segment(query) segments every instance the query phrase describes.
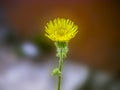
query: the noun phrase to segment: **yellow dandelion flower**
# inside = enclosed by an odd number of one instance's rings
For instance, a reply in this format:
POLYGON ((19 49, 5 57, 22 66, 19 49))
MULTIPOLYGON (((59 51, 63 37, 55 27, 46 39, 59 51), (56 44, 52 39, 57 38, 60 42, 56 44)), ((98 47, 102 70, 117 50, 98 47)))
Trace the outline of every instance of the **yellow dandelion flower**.
POLYGON ((70 21, 72 20, 61 18, 56 18, 52 21, 50 20, 45 27, 46 34, 44 35, 46 36, 52 40, 56 42, 67 42, 71 39, 74 38, 78 31, 77 32, 78 26, 73 23, 75 22, 70 21))

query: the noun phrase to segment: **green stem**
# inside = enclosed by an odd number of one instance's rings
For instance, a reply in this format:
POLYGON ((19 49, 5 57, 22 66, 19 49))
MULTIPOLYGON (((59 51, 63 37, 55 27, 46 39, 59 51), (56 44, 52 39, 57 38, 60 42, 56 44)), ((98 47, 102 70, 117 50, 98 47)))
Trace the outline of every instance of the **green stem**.
MULTIPOLYGON (((63 61, 63 53, 62 55, 63 51, 63 48, 61 48, 60 51, 60 56, 59 65, 59 69, 62 74, 63 61)), ((61 90, 61 75, 59 75, 58 78, 58 90, 61 90)))

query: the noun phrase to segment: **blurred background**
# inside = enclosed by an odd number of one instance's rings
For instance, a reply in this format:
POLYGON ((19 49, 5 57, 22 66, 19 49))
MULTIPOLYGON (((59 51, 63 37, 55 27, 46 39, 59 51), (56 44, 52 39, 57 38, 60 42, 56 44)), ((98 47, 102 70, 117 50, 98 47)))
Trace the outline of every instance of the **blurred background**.
POLYGON ((64 61, 64 65, 62 86, 62 90, 97 90, 100 88, 99 90, 104 90, 103 87, 111 88, 107 90, 120 90, 120 83, 113 78, 113 76, 119 76, 120 66, 120 41, 119 18, 119 0, 65 0, 6 0, 0 0, 0 90, 56 90, 56 86, 57 78, 53 77, 50 75, 53 68, 55 68, 58 64, 58 58, 55 57, 56 51, 53 42, 44 36, 44 27, 47 22, 52 19, 59 17, 68 18, 75 22, 79 27, 79 32, 75 38, 69 42, 69 52, 67 60, 64 61), (93 89, 86 88, 90 83, 94 83, 91 85, 93 89), (82 87, 86 87, 83 89, 78 89, 82 87), (89 77, 94 77, 90 80, 89 77), (111 83, 109 84, 109 80, 111 83), (112 82, 115 81, 115 83, 112 82))

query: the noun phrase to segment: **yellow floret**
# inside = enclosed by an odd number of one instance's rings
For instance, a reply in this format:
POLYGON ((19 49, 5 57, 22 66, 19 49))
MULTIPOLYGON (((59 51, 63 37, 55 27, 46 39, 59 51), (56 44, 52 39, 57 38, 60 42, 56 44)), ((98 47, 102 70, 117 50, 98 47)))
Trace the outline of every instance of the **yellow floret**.
POLYGON ((72 20, 61 18, 57 18, 52 21, 49 21, 45 27, 46 34, 44 35, 46 36, 52 40, 56 42, 67 42, 71 39, 74 38, 78 31, 77 32, 78 26, 73 23, 75 22, 70 21, 72 20))

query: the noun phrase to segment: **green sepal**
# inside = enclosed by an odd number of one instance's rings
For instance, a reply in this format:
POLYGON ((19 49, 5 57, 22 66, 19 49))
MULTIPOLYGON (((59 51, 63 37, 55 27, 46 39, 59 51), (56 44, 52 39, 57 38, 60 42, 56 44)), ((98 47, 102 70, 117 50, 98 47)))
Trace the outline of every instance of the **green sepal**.
POLYGON ((62 50, 62 54, 63 58, 66 58, 67 57, 68 49, 68 42, 56 42, 55 44, 57 49, 57 53, 56 56, 59 57, 60 57, 61 53, 61 48, 62 50))

